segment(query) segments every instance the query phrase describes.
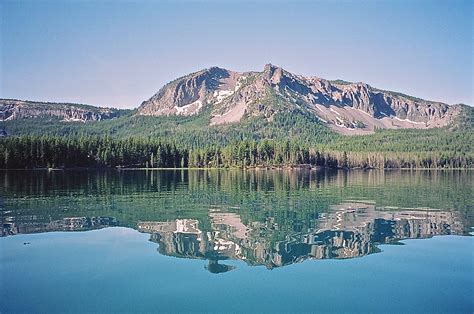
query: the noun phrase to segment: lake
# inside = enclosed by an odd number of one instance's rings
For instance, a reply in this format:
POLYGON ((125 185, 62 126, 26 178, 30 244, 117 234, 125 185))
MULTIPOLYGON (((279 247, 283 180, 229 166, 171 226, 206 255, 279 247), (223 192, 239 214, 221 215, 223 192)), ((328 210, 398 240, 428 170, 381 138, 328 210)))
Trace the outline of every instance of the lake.
POLYGON ((0 209, 2 217, 2 231, 0 241, 0 313, 33 312, 43 313, 62 312, 366 312, 470 313, 474 312, 474 243, 472 235, 474 224, 473 171, 447 171, 301 170, 196 170, 0 171, 0 209))

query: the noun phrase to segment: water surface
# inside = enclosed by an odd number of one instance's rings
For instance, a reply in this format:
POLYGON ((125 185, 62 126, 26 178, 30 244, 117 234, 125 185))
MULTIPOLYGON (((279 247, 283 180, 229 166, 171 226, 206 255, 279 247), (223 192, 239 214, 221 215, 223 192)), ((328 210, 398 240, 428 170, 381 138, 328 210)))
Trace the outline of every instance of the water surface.
POLYGON ((0 312, 115 312, 119 311, 294 312, 308 311, 365 312, 420 312, 469 313, 473 311, 473 241, 469 234, 473 225, 472 173, 463 171, 309 171, 176 170, 171 171, 0 171, 2 234, 0 241, 0 312))

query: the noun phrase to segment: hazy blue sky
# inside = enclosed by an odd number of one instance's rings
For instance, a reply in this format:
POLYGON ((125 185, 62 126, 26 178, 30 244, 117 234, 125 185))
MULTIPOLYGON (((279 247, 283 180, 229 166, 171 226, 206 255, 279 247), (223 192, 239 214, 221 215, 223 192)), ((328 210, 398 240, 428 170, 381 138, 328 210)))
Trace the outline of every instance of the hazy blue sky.
POLYGON ((276 1, 135 1, 0 1, 1 19, 1 46, 0 97, 47 101, 67 101, 119 107, 135 107, 150 97, 165 83, 190 72, 215 65, 238 71, 262 70, 266 63, 273 63, 297 74, 312 75, 330 79, 339 78, 352 81, 363 81, 380 88, 399 91, 424 98, 452 103, 463 102, 473 105, 473 1, 276 1))

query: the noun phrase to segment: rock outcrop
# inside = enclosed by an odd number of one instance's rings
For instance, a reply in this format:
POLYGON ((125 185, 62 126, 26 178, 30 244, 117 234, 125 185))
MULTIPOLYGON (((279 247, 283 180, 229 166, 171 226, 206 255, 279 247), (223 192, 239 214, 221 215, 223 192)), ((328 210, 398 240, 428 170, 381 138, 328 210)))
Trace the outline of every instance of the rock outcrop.
MULTIPOLYGON (((236 123, 246 118, 255 117, 271 121, 276 114, 292 114, 297 111, 316 117, 321 123, 338 132, 345 134, 364 134, 374 132, 375 129, 394 129, 411 128, 424 129, 438 127, 474 125, 474 108, 463 104, 449 105, 444 103, 425 100, 395 92, 382 90, 363 83, 353 83, 340 80, 333 81, 311 76, 304 76, 293 74, 277 66, 266 64, 262 72, 247 72, 241 73, 216 67, 202 70, 177 79, 167 84, 149 99, 143 102, 135 111, 135 115, 144 116, 192 116, 202 114, 209 116, 209 125, 236 123)), ((67 122, 77 122, 98 121, 112 119, 130 113, 130 110, 122 110, 67 103, 51 103, 0 99, 0 120, 10 120, 36 118, 49 118, 67 122)))
POLYGON ((51 103, 27 101, 4 99, 0 99, 0 119, 5 120, 11 120, 37 118, 52 118, 59 119, 66 122, 76 122, 99 121, 115 118, 128 112, 128 110, 121 110, 110 108, 103 108, 80 104, 60 103, 51 103))
POLYGON ((472 111, 472 108, 461 104, 451 106, 443 103, 424 100, 399 93, 378 89, 364 83, 353 83, 341 81, 331 81, 316 77, 307 77, 293 74, 277 66, 267 64, 262 72, 253 72, 239 73, 215 67, 194 73, 169 83, 150 99, 142 103, 137 111, 137 115, 194 115, 200 113, 203 108, 209 108, 211 114, 210 125, 238 122, 246 116, 260 116, 269 119, 275 114, 282 111, 303 110, 315 114, 321 122, 339 132, 349 134, 358 134, 372 132, 377 128, 427 128, 448 126, 466 111, 472 111))
POLYGON ((226 97, 230 96, 239 88, 241 79, 243 74, 222 69, 217 67, 203 70, 186 76, 176 80, 166 85, 157 93, 148 100, 142 103, 138 110, 138 115, 150 115, 154 116, 167 115, 193 115, 199 113, 202 107, 207 104, 212 103, 216 104, 226 97))

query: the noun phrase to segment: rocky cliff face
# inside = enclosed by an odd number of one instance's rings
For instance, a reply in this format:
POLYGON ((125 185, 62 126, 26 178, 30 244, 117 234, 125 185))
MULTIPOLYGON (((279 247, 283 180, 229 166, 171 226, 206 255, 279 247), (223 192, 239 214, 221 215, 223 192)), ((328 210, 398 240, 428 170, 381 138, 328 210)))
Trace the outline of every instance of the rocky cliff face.
POLYGON ((217 67, 208 69, 197 72, 176 80, 166 85, 156 94, 146 101, 142 103, 138 110, 138 115, 150 115, 154 116, 167 115, 193 115, 198 113, 204 105, 211 104, 217 104, 225 98, 230 96, 239 88, 243 74, 222 69, 217 67))
POLYGON ((448 105, 443 103, 423 100, 402 94, 378 89, 363 83, 352 83, 340 81, 331 81, 316 77, 307 77, 293 74, 268 63, 262 72, 238 73, 219 68, 210 68, 178 79, 165 86, 155 95, 139 107, 138 115, 197 115, 205 106, 211 110, 210 125, 237 122, 248 116, 260 116, 269 119, 275 114, 282 111, 303 110, 314 114, 324 123, 338 132, 349 134, 358 134, 372 132, 377 128, 427 128, 447 126, 458 118, 465 111, 473 111, 470 107, 463 105, 448 105))
MULTIPOLYGON (((250 72, 240 73, 216 67, 209 68, 180 78, 164 86, 161 90, 139 106, 136 111, 136 115, 149 116, 168 116, 172 115, 191 116, 203 113, 210 114, 209 125, 235 123, 250 117, 257 117, 271 121, 275 115, 280 113, 291 114, 297 110, 314 116, 333 130, 345 134, 364 134, 373 132, 376 128, 385 129, 416 128, 421 129, 459 125, 474 125, 474 108, 464 105, 448 105, 443 103, 424 100, 399 93, 378 89, 364 83, 353 83, 342 81, 332 81, 316 77, 310 77, 293 74, 277 66, 267 64, 261 72, 250 72)), ((130 112, 129 111, 75 104, 61 103, 49 103, 0 99, 0 119, 7 120, 34 118, 54 118, 63 121, 77 121, 82 122, 108 120, 130 112)))
POLYGON ((127 112, 126 110, 121 110, 109 108, 103 108, 85 105, 64 103, 48 103, 27 101, 15 100, 0 99, 0 119, 9 120, 36 118, 56 118, 66 122, 71 122, 76 121, 81 122, 94 121, 98 121, 115 118, 127 112))

